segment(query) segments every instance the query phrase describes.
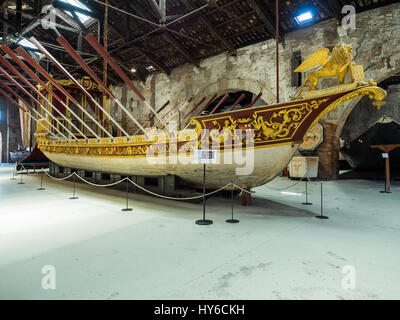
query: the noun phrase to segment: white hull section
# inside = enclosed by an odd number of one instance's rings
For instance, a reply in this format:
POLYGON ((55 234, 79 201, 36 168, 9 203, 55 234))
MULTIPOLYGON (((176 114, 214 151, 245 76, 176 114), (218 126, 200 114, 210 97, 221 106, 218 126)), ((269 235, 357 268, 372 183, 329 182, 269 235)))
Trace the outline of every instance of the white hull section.
MULTIPOLYGON (((230 183, 234 183, 244 188, 250 188, 264 184, 274 178, 285 168, 293 156, 299 145, 300 144, 294 144, 250 150, 246 149, 242 151, 224 152, 217 152, 217 162, 214 164, 206 164, 206 182, 207 188, 218 188, 230 183)), ((49 159, 60 166, 91 171, 96 171, 126 175, 156 176, 159 175, 176 175, 188 183, 196 187, 202 186, 203 180, 203 164, 192 164, 193 155, 181 155, 177 158, 175 157, 157 158, 153 157, 143 158, 125 156, 121 157, 113 157, 109 156, 97 157, 82 155, 71 155, 43 152, 49 159)))

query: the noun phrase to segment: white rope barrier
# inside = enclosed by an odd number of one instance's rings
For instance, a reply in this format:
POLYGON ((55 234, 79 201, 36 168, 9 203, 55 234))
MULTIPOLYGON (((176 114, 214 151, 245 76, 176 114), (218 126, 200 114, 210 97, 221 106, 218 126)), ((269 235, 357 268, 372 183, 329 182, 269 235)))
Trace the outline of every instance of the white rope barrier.
POLYGON ((46 175, 54 180, 60 181, 65 180, 71 177, 76 173, 74 172, 69 175, 69 176, 62 178, 56 178, 52 176, 45 171, 42 171, 46 173, 46 175))
MULTIPOLYGON (((79 175, 75 172, 73 172, 67 176, 62 178, 58 178, 54 177, 42 168, 40 171, 34 174, 27 172, 28 175, 36 175, 40 173, 44 173, 50 178, 57 181, 61 181, 66 180, 70 178, 75 175, 79 179, 83 182, 92 186, 99 187, 108 187, 116 185, 121 183, 127 180, 133 185, 147 193, 148 193, 154 196, 170 200, 191 200, 200 199, 204 196, 202 194, 198 196, 188 197, 172 197, 159 194, 145 188, 136 183, 127 177, 124 178, 116 182, 108 184, 99 184, 93 183, 85 179, 79 175)), ((249 191, 233 183, 229 183, 224 186, 218 189, 205 194, 205 196, 209 196, 213 194, 217 193, 229 187, 233 187, 242 191, 250 194, 256 192, 252 191, 249 191)), ((25 169, 23 166, 20 167, 25 169)))
MULTIPOLYGON (((141 186, 133 181, 127 177, 115 182, 108 184, 99 184, 93 183, 85 179, 79 175, 75 172, 73 172, 69 175, 65 177, 61 178, 57 178, 52 176, 46 171, 42 169, 38 172, 34 173, 30 173, 27 171, 27 175, 36 175, 43 172, 50 178, 54 180, 61 181, 66 180, 70 178, 75 175, 79 179, 83 182, 92 186, 99 187, 109 187, 114 186, 123 182, 127 180, 133 185, 147 193, 160 198, 171 200, 193 200, 202 198, 203 196, 202 194, 198 196, 188 197, 173 197, 162 195, 147 189, 141 186)), ((218 189, 205 194, 205 196, 209 196, 217 193, 229 187, 233 187, 243 192, 250 194, 255 193, 255 191, 250 191, 243 188, 233 183, 229 183, 224 186, 218 189)), ((304 175, 300 180, 289 186, 284 188, 273 188, 265 184, 265 186, 271 190, 280 191, 286 190, 295 186, 301 182, 306 178, 309 182, 313 182, 309 179, 308 175, 304 175)), ((22 170, 26 169, 22 164, 21 166, 22 170)))
MULTIPOLYGON (((28 169, 26 174, 35 176, 36 175, 43 172, 50 178, 57 181, 61 181, 66 180, 70 178, 75 175, 79 179, 83 182, 92 186, 99 187, 109 187, 114 186, 123 182, 127 180, 133 185, 145 192, 157 197, 170 200, 182 200, 180 201, 200 199, 204 196, 203 195, 188 197, 173 197, 162 195, 147 189, 141 186, 133 181, 127 177, 118 181, 108 184, 99 184, 93 183, 85 179, 79 175, 75 172, 73 172, 69 175, 62 178, 58 178, 54 177, 42 168, 39 172, 33 173, 28 173, 28 169)), ((250 191, 243 188, 233 183, 229 183, 224 186, 218 189, 205 194, 205 196, 209 196, 217 193, 229 187, 233 187, 243 192, 250 194, 255 193, 255 191, 250 191)), ((277 191, 281 191, 289 189, 295 186, 301 182, 306 178, 309 182, 313 182, 309 179, 308 175, 304 175, 300 180, 291 185, 287 187, 281 188, 273 188, 265 184, 266 187, 272 190, 277 191)), ((26 168, 21 164, 21 170, 26 170, 26 168)))
MULTIPOLYGON (((195 196, 191 197, 179 198, 166 196, 158 194, 146 189, 143 187, 137 184, 128 178, 125 178, 130 182, 137 187, 148 193, 161 198, 172 200, 191 200, 203 198, 203 195, 195 196)), ((205 194, 205 196, 208 196, 218 192, 232 185, 231 183, 228 184, 218 189, 211 192, 205 194)))
MULTIPOLYGON (((66 180, 74 176, 74 175, 83 182, 95 187, 111 187, 121 183, 127 180, 133 185, 138 188, 145 192, 157 197, 170 200, 191 200, 200 199, 204 196, 202 194, 197 196, 189 197, 173 197, 162 195, 147 189, 133 181, 127 177, 115 182, 106 184, 99 184, 91 182, 85 179, 79 175, 75 172, 73 172, 69 175, 65 177, 61 178, 57 178, 52 176, 48 172, 43 170, 43 168, 39 171, 35 173, 31 173, 21 164, 21 170, 27 170, 27 174, 34 176, 44 172, 48 177, 54 180, 61 181, 66 180)), ((243 192, 250 194, 255 193, 255 191, 250 191, 243 188, 233 183, 229 183, 216 190, 206 193, 205 196, 209 196, 219 192, 230 187, 232 187, 243 192)), ((281 188, 271 188, 266 182, 265 186, 270 189, 276 191, 281 191, 286 190, 292 188, 301 182, 306 179, 310 182, 312 182, 306 173, 299 181, 287 187, 281 188)))
POLYGON ((90 185, 98 187, 108 187, 116 185, 126 180, 127 178, 122 179, 116 182, 108 184, 96 184, 86 180, 74 172, 79 179, 84 182, 90 185))
POLYGON ((309 182, 312 182, 309 178, 307 174, 305 174, 301 179, 297 181, 293 184, 287 187, 283 188, 273 188, 269 186, 268 185, 269 181, 267 184, 264 185, 268 188, 275 191, 281 191, 289 189, 295 186, 301 182, 302 182, 305 177, 309 182))
POLYGON ((22 164, 21 166, 21 170, 19 171, 24 170, 28 171, 26 173, 29 175, 33 175, 34 176, 40 173, 40 172, 33 173, 29 173, 28 169, 26 169, 22 164))

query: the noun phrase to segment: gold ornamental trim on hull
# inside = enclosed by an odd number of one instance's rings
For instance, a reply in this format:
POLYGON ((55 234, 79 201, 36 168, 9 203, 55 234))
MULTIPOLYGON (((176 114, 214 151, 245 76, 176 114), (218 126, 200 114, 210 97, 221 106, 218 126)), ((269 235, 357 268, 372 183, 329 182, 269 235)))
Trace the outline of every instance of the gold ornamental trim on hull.
POLYGON ((326 90, 319 90, 311 92, 313 97, 274 105, 251 108, 230 112, 192 118, 190 123, 195 124, 195 129, 178 131, 174 139, 170 139, 167 134, 162 134, 151 140, 147 140, 144 135, 137 136, 99 139, 54 141, 49 139, 42 128, 37 131, 38 146, 43 152, 83 156, 116 157, 145 157, 150 150, 154 155, 185 154, 202 147, 207 141, 210 146, 215 144, 214 148, 221 149, 240 146, 245 149, 247 145, 256 148, 264 148, 299 143, 314 124, 320 120, 325 114, 346 101, 366 95, 371 99, 380 102, 386 97, 386 92, 371 82, 364 85, 345 85, 326 90), (253 130, 254 134, 242 139, 248 129, 253 130), (209 129, 205 133, 204 129, 209 129))

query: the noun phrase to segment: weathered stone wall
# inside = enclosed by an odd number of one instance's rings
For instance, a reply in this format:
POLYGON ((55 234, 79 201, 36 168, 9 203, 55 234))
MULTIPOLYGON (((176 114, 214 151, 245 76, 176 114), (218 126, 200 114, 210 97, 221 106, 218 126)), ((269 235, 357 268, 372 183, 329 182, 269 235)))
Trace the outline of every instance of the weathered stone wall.
MULTIPOLYGON (((187 64, 174 69, 170 75, 159 73, 149 76, 144 83, 134 82, 157 111, 169 99, 171 104, 160 113, 166 121, 179 118, 175 111, 180 108, 183 115, 192 109, 194 104, 204 96, 208 99, 213 96, 239 90, 245 90, 257 94, 261 91, 263 100, 270 104, 276 101, 276 83, 275 40, 269 40, 237 50, 234 56, 225 53, 203 60, 198 67, 187 64), (193 96, 191 103, 184 103, 193 96)), ((280 64, 280 101, 287 100, 297 91, 298 87, 292 87, 292 58, 294 53, 299 52, 302 59, 321 47, 332 48, 339 41, 352 45, 354 60, 365 67, 366 78, 381 81, 400 71, 400 4, 395 4, 357 14, 356 30, 344 30, 334 19, 287 34, 279 46, 280 64)), ((329 164, 338 160, 338 140, 347 117, 358 101, 354 101, 335 109, 324 117, 325 130, 329 136, 319 149, 321 172, 324 177, 336 177, 337 164, 329 164)), ((150 112, 131 90, 124 85, 114 89, 115 93, 142 123, 149 117, 150 112)), ((119 118, 125 122, 132 134, 137 128, 119 113, 119 118)), ((320 87, 337 84, 337 80, 327 79, 321 81, 320 87)))

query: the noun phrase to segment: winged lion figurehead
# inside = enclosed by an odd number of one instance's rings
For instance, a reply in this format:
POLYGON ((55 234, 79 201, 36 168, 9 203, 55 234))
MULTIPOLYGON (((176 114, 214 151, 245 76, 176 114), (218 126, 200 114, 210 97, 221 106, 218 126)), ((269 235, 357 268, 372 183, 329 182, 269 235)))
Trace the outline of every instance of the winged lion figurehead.
POLYGON ((339 43, 333 48, 330 58, 329 56, 330 50, 327 48, 322 48, 314 52, 302 62, 300 66, 293 71, 298 72, 306 72, 316 68, 316 70, 310 73, 304 82, 302 88, 308 83, 308 91, 316 90, 320 78, 329 78, 338 77, 339 84, 343 84, 346 75, 352 62, 353 58, 351 54, 353 46, 341 43, 339 43))

